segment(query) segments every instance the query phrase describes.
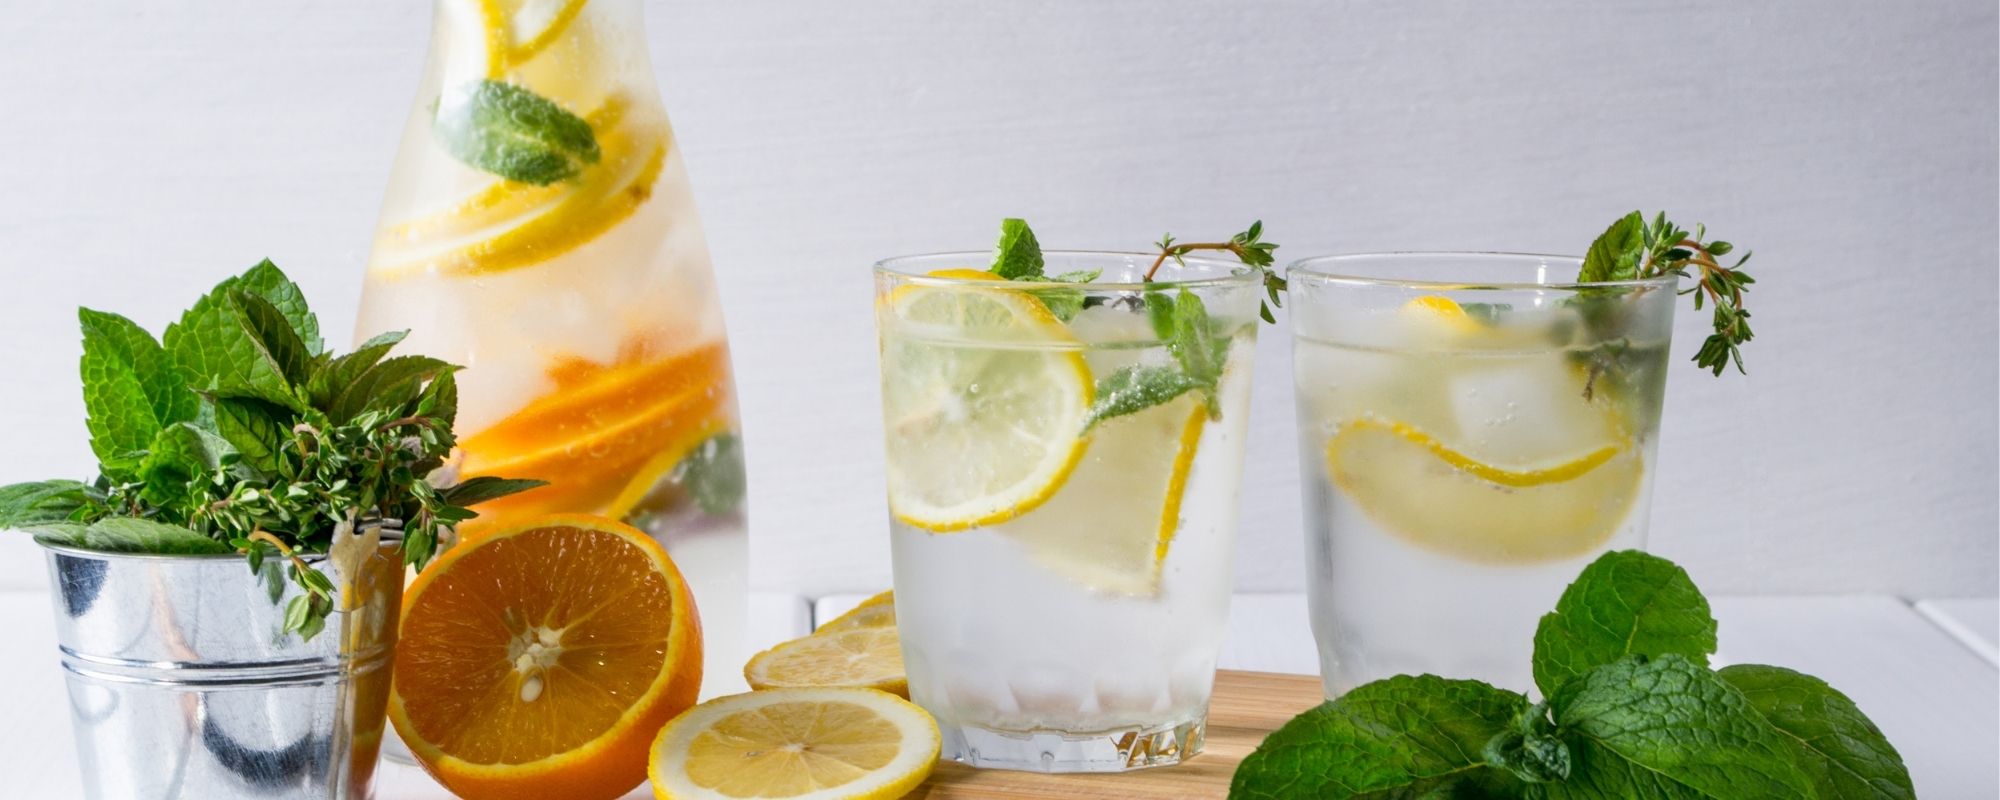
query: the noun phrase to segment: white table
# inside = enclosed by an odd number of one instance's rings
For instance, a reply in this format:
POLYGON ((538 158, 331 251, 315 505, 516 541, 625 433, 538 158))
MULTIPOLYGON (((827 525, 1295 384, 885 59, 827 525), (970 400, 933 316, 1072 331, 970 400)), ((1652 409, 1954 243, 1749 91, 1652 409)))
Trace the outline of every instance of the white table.
MULTIPOLYGON (((2000 619, 2000 599, 1926 600, 1910 603, 1885 596, 1784 598, 1718 598, 1713 605, 1721 626, 1720 658, 1731 663, 1775 663, 1818 675, 1850 695, 1882 728, 1909 763, 1919 795, 1929 800, 1989 800, 2000 797, 1995 761, 2000 749, 2000 673, 1995 664, 1996 619, 2000 619)), ((73 749, 69 733, 66 694, 54 655, 52 618, 45 594, 38 590, 0 591, 0 626, 14 634, 0 663, 0 713, 10 724, 0 727, 0 768, 10 797, 60 799, 80 796, 73 749)), ((1226 668, 1307 673, 1317 670, 1302 594, 1249 594, 1236 597, 1220 664, 1226 668)), ((855 605, 864 595, 829 596, 812 603, 790 595, 754 595, 752 642, 763 646, 807 632, 814 619, 825 620, 855 605)), ((380 800, 443 800, 451 796, 415 768, 391 764, 384 767, 378 787, 380 800)), ((628 797, 651 797, 643 788, 628 797)))

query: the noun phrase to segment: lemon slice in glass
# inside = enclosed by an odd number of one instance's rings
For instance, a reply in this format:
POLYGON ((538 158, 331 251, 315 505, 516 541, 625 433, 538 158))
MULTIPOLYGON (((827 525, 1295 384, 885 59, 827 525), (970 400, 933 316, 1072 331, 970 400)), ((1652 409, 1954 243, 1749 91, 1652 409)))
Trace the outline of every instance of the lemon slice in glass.
MULTIPOLYGON (((1041 505, 1058 492, 1082 456, 1087 442, 1080 436, 1093 398, 1093 379, 1076 337, 1037 300, 1018 290, 983 286, 909 284, 899 287, 879 304, 888 499, 892 514, 902 523, 933 532, 949 532, 1009 521, 1041 505)), ((993 278, 988 272, 953 270, 933 274, 957 279, 993 278)))
POLYGON ((1472 457, 1407 424, 1363 416, 1343 424, 1326 445, 1325 458, 1330 477, 1373 521, 1392 533, 1431 550, 1474 561, 1493 563, 1532 563, 1580 556, 1601 545, 1621 527, 1641 490, 1644 463, 1637 442, 1626 437, 1569 456, 1533 464, 1500 466, 1472 457))
POLYGON ((1038 563, 1098 591, 1146 596, 1157 592, 1162 568, 1179 521, 1182 499, 1208 415, 1199 393, 1191 392, 1172 401, 1130 415, 1104 420, 1093 431, 1087 456, 1072 473, 1063 490, 1034 513, 1007 524, 1006 534, 1022 543, 1038 563))

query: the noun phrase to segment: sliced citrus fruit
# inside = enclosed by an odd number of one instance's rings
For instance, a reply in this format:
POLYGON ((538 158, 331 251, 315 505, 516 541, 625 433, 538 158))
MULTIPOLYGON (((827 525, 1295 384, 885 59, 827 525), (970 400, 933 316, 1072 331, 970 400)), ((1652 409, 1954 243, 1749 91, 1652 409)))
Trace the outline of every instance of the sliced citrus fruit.
MULTIPOLYGON (((1086 444, 1081 434, 1093 396, 1093 379, 1078 342, 1041 302, 1019 290, 984 286, 908 284, 895 289, 879 307, 889 506, 894 516, 905 524, 935 532, 949 532, 1006 521, 1033 509, 1054 495, 1082 456, 1086 444)), ((997 280, 987 272, 952 271, 937 276, 997 280)))
POLYGON ((1209 414, 1200 393, 1190 392, 1165 404, 1100 422, 1091 433, 1088 455, 1070 475, 1063 491, 1029 515, 1008 523, 1005 534, 1023 543, 1038 562, 1095 590, 1148 596, 1157 590, 1162 566, 1179 523, 1183 494, 1209 414))
POLYGON ((751 658, 744 670, 746 680, 753 689, 832 686, 872 688, 907 697, 908 690, 897 630, 893 627, 871 627, 803 637, 782 643, 751 658))
POLYGON ((1628 438, 1609 442, 1566 457, 1525 464, 1495 465, 1451 447, 1411 425, 1368 417, 1347 421, 1329 441, 1324 454, 1331 479, 1381 527, 1427 548, 1478 562, 1543 562, 1585 554, 1611 537, 1624 522, 1640 490, 1644 464, 1638 444, 1628 438))
POLYGON ((628 493, 651 461, 672 457, 668 468, 722 425, 726 414, 727 352, 720 342, 659 356, 640 348, 608 366, 567 359, 550 370, 556 386, 552 391, 489 427, 460 440, 463 475, 539 476, 551 485, 495 501, 483 508, 505 514, 606 509, 628 493))
MULTIPOLYGON (((395 228, 388 229, 377 244, 390 254, 372 268, 376 275, 393 278, 425 273, 465 276, 499 273, 540 264, 589 243, 631 215, 650 198, 671 145, 670 130, 662 122, 643 120, 626 113, 616 127, 597 131, 602 158, 570 182, 555 184, 562 190, 553 194, 530 187, 500 190, 502 195, 519 191, 522 200, 503 204, 508 211, 519 205, 532 206, 532 212, 503 218, 502 223, 481 228, 450 226, 438 235, 417 235, 395 228)), ((468 210, 469 222, 501 214, 468 210)))
POLYGON ((1423 295, 1407 301, 1402 308, 1405 316, 1419 321, 1419 325, 1432 332, 1454 335, 1476 333, 1484 328, 1457 301, 1442 295, 1423 295))
POLYGON ((480 19, 485 32, 488 77, 501 78, 509 67, 529 61, 564 34, 582 11, 587 0, 479 0, 478 7, 480 19))
POLYGON ((894 627, 896 620, 893 590, 874 595, 847 612, 816 628, 813 634, 820 635, 861 628, 894 627))
MULTIPOLYGON (((385 236, 395 240, 411 242, 442 237, 459 236, 514 220, 556 200, 572 188, 569 183, 559 182, 542 186, 501 179, 487 184, 448 210, 424 218, 391 226, 385 230, 385 236)), ((632 103, 625 94, 613 94, 585 119, 593 131, 611 130, 619 126, 632 103)))
POLYGON ((696 707, 664 727, 654 745, 650 771, 655 797, 671 800, 893 800, 914 791, 932 771, 942 745, 938 728, 927 712, 903 699, 875 690, 846 688, 814 688, 759 691, 715 699, 696 707))
POLYGON ((411 584, 405 596, 389 712, 396 729, 428 772, 453 792, 466 798, 613 798, 645 780, 649 742, 664 723, 693 704, 701 682, 702 647, 698 616, 689 590, 667 553, 644 533, 606 518, 556 514, 490 530, 447 550, 411 584))
POLYGON ((603 513, 614 518, 624 519, 636 512, 649 507, 658 508, 664 501, 655 497, 655 492, 662 492, 662 484, 699 448, 732 429, 728 420, 717 415, 658 454, 635 471, 603 513))

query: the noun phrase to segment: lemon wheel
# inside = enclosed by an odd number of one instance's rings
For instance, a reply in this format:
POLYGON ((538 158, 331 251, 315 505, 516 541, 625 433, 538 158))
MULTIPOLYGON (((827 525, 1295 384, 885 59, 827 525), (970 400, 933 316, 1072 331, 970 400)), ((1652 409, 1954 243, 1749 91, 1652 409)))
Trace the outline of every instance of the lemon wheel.
MULTIPOLYGON (((881 304, 883 399, 889 503, 894 516, 906 524, 933 532, 948 532, 1005 522, 1036 508, 1056 494, 1082 457, 1087 443, 1081 435, 1093 397, 1093 379, 1076 337, 1037 300, 1019 290, 984 286, 912 284, 896 288, 881 304)), ((940 277, 970 277, 953 270, 940 277)))
POLYGON ((818 688, 767 690, 719 698, 693 708, 663 728, 654 744, 650 771, 655 797, 672 800, 725 800, 736 798, 767 800, 895 800, 916 789, 931 772, 942 745, 937 724, 921 708, 893 695, 868 689, 818 688))

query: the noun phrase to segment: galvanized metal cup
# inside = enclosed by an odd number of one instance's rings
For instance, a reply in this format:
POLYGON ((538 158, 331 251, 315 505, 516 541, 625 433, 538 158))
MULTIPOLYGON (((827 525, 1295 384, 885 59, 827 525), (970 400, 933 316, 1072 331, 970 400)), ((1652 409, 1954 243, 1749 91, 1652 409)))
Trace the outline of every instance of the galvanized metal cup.
POLYGON ((241 555, 177 556, 108 553, 50 546, 47 555, 53 581, 57 637, 71 702, 73 726, 86 798, 109 800, 214 800, 221 798, 364 800, 373 796, 373 778, 382 737, 403 578, 402 562, 392 545, 361 558, 353 576, 342 576, 325 556, 308 556, 307 562, 345 588, 325 630, 309 642, 283 630, 284 605, 301 591, 284 576, 284 559, 272 558, 254 575, 241 555))

